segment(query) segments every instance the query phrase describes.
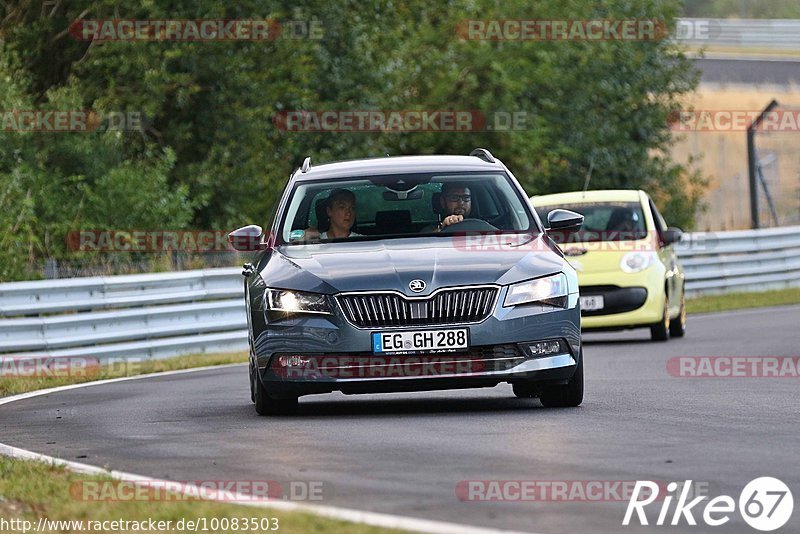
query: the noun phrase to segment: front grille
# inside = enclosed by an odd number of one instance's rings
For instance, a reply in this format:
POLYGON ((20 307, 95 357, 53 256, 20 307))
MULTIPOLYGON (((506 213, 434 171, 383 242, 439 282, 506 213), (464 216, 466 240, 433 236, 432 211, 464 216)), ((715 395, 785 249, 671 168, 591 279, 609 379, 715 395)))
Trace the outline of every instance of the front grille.
POLYGON ((345 294, 337 297, 339 303, 348 320, 357 327, 363 328, 405 326, 442 325, 479 322, 488 317, 492 310, 499 289, 495 287, 474 287, 466 288, 441 290, 431 297, 410 299, 395 293, 345 294))

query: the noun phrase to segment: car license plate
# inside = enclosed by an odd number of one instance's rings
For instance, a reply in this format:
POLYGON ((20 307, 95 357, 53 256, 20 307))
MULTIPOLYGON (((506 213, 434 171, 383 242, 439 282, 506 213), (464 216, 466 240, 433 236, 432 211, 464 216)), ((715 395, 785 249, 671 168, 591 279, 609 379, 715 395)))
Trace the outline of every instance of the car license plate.
POLYGON ((580 302, 581 310, 586 311, 592 311, 599 310, 603 309, 604 305, 604 297, 600 295, 594 296, 580 296, 580 302))
POLYGON ((440 351, 444 352, 465 349, 469 348, 468 329, 460 329, 434 330, 394 332, 378 332, 372 334, 372 347, 374 353, 430 351, 440 351))

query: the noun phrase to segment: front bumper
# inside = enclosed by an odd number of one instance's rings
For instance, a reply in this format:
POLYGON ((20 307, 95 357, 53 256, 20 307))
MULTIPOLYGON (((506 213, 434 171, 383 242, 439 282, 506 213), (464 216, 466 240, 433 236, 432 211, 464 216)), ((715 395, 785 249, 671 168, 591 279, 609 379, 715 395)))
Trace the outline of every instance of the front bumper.
MULTIPOLYGON (((577 293, 570 295, 566 309, 540 305, 525 305, 507 308, 502 306, 507 289, 503 287, 491 316, 479 323, 452 326, 469 329, 470 350, 449 353, 401 355, 376 355, 372 353, 372 329, 356 328, 347 322, 340 310, 336 309, 333 315, 299 315, 263 324, 263 328, 254 329, 253 351, 259 376, 270 393, 299 395, 337 391, 353 393, 408 391, 493 386, 503 382, 530 381, 565 381, 573 376, 580 356, 580 319, 577 293), (555 353, 537 357, 527 349, 527 343, 546 340, 558 340, 562 347, 555 353), (284 364, 290 356, 296 356, 301 365, 292 367, 284 364)), ((380 328, 381 332, 448 328, 438 324, 434 326, 392 327, 380 328)))
POLYGON ((603 273, 579 273, 580 292, 582 296, 603 295, 606 305, 603 310, 582 312, 582 326, 583 330, 602 329, 617 329, 650 325, 662 320, 665 293, 664 289, 665 279, 664 270, 657 265, 638 273, 609 272, 603 273))

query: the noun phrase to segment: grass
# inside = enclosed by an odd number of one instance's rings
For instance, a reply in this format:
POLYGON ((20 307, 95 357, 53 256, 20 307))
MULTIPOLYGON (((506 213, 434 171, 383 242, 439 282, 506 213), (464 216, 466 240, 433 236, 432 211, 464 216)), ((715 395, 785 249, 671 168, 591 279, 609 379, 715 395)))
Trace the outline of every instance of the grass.
MULTIPOLYGON (((244 363, 248 360, 245 352, 231 353, 189 355, 160 360, 144 360, 130 359, 92 369, 88 372, 75 374, 71 376, 4 376, 0 371, 0 397, 41 389, 91 381, 174 370, 187 369, 196 367, 237 363, 244 363)), ((702 313, 719 312, 740 309, 796 304, 800 304, 800 287, 762 292, 734 293, 722 295, 711 295, 686 299, 687 313, 702 313)))
MULTIPOLYGON (((186 521, 207 518, 207 532, 261 532, 261 529, 212 528, 211 518, 247 519, 249 525, 254 518, 259 524, 263 518, 277 518, 278 532, 298 533, 315 532, 369 534, 388 531, 380 528, 325 518, 302 512, 278 512, 263 508, 198 500, 100 501, 82 499, 80 491, 74 491, 85 481, 109 481, 113 479, 73 473, 63 468, 39 462, 16 460, 0 456, 0 532, 23 532, 20 523, 2 525, 3 520, 26 520, 31 522, 29 532, 36 528, 39 518, 61 521, 171 521, 171 532, 182 532, 174 528, 181 519, 186 521)), ((74 525, 44 530, 44 532, 82 532, 74 525)), ((122 529, 91 529, 92 532, 136 532, 136 528, 122 529)), ((202 523, 198 531, 203 532, 202 523)))
POLYGON ((205 366, 247 362, 247 354, 240 352, 233 353, 188 355, 160 360, 150 360, 132 358, 122 359, 110 365, 105 365, 98 367, 89 367, 83 372, 70 373, 66 372, 56 373, 63 376, 4 376, 8 372, 0 373, 0 397, 41 389, 77 383, 173 370, 186 369, 205 366))
POLYGON ((800 304, 800 287, 770 291, 750 293, 734 293, 722 295, 712 295, 687 299, 686 303, 687 313, 700 313, 719 312, 740 309, 796 304, 800 304))

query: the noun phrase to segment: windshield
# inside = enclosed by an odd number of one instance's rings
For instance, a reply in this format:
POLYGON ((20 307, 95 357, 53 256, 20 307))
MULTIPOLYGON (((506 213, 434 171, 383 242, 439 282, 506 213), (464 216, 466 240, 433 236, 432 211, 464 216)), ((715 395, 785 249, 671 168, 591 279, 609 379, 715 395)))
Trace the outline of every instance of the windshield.
POLYGON ((479 231, 529 232, 536 229, 532 216, 509 177, 502 173, 427 173, 368 177, 297 183, 293 191, 281 227, 282 241, 293 245, 312 241, 351 240, 419 236, 479 231), (465 221, 443 228, 439 226, 445 217, 452 214, 461 215, 465 221))
POLYGON ((546 222, 548 213, 554 209, 564 209, 576 212, 584 216, 584 222, 580 231, 573 237, 571 241, 616 241, 644 239, 647 235, 643 211, 640 204, 636 202, 588 202, 583 203, 543 206, 535 206, 536 210, 542 220, 546 222))

